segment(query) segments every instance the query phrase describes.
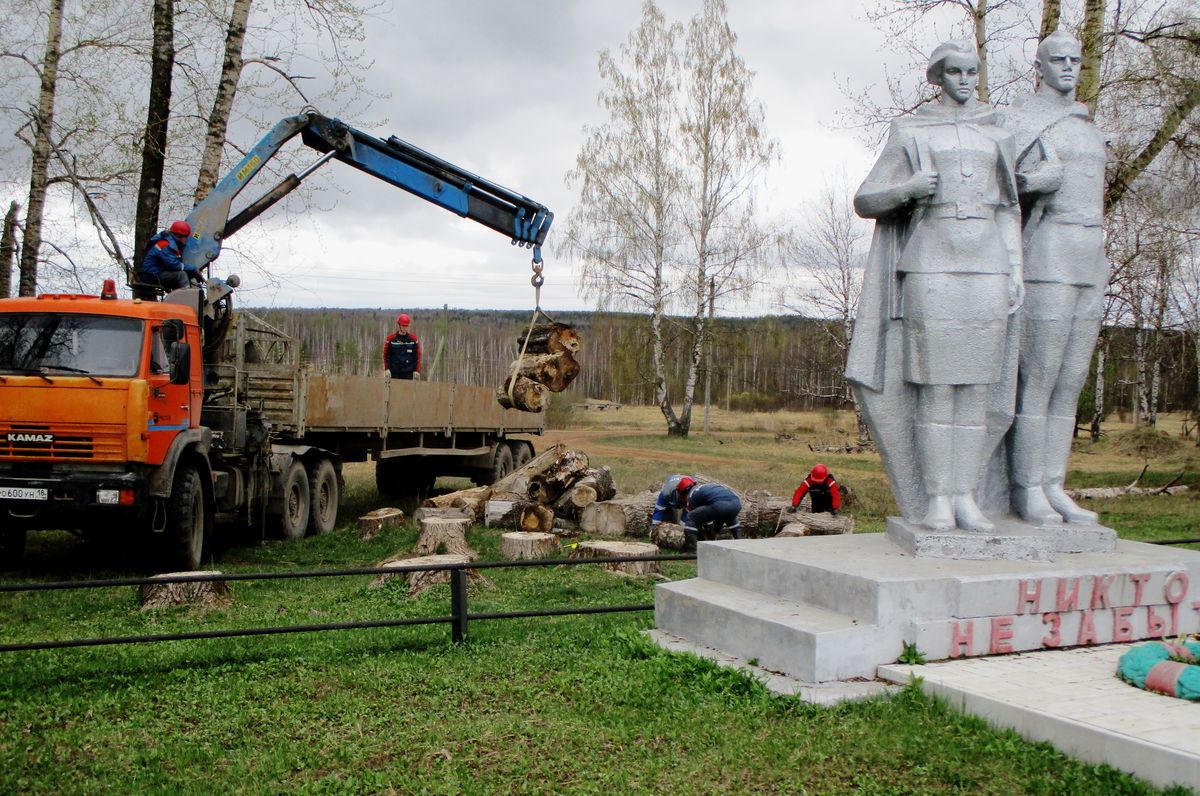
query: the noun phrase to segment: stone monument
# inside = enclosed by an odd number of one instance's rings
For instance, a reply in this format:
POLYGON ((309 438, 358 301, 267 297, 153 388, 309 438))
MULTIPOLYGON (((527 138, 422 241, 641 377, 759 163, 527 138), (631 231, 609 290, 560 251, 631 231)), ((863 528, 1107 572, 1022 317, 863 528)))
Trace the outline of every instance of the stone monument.
POLYGON ((847 372, 875 436, 902 517, 888 519, 887 534, 703 542, 698 547, 697 578, 657 586, 655 638, 670 649, 684 648, 816 683, 875 675, 876 666, 895 661, 906 644, 915 645, 929 660, 1167 637, 1200 629, 1200 553, 1119 540, 1062 492, 1074 423, 1074 406, 1089 366, 1100 319, 1100 300, 1107 280, 1100 231, 1104 144, 1073 95, 1079 64, 1079 43, 1059 32, 1042 41, 1035 63, 1042 85, 1002 116, 974 99, 978 63, 971 45, 948 42, 934 50, 925 76, 941 93, 927 108, 893 122, 890 137, 854 201, 859 214, 877 220, 847 372))

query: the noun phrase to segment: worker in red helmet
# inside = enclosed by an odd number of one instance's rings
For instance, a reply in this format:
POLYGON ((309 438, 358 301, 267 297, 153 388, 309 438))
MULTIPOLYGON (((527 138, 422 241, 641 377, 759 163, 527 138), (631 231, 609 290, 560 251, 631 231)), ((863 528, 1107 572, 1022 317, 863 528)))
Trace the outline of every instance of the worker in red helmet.
POLYGON ((168 229, 160 232, 150 239, 148 249, 139 271, 138 280, 152 284, 156 283, 169 291, 187 287, 192 283, 201 281, 198 271, 183 262, 182 255, 191 233, 190 225, 185 221, 176 219, 168 229))
POLYGON ((812 469, 809 475, 794 492, 790 512, 795 512, 805 494, 809 494, 813 513, 829 513, 836 515, 841 506, 841 498, 838 485, 835 479, 824 464, 817 463, 812 469))
POLYGON ((397 318, 397 330, 386 338, 384 350, 384 364, 391 378, 411 380, 420 377, 421 355, 419 340, 408 330, 412 320, 408 314, 402 312, 397 318))

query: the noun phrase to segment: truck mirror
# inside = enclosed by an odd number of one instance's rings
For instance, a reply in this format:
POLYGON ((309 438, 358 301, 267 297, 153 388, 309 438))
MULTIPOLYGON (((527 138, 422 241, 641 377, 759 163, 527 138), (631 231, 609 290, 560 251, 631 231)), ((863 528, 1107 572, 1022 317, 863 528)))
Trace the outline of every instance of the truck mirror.
POLYGON ((170 361, 170 383, 178 385, 190 383, 190 344, 186 342, 176 342, 171 346, 170 361))
POLYGON ((168 319, 163 321, 161 331, 162 338, 165 344, 169 345, 178 341, 184 339, 184 326, 183 321, 176 319, 168 319))

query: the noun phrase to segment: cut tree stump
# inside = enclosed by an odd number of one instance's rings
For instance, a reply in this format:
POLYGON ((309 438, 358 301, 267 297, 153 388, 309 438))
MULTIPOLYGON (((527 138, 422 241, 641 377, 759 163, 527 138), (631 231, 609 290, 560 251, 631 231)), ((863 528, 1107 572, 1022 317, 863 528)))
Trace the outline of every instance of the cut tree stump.
POLYGON ((368 541, 386 528, 405 524, 406 516, 402 510, 395 508, 381 508, 359 517, 357 523, 362 541, 368 541))
MULTIPOLYGON (((370 584, 370 588, 380 588, 390 579, 400 577, 407 583, 410 597, 415 597, 430 587, 450 582, 450 570, 412 570, 388 574, 379 574, 370 584)), ((463 564, 471 563, 472 557, 456 554, 440 554, 416 557, 391 559, 378 564, 378 568, 396 568, 425 565, 463 564)), ((467 569, 468 581, 491 585, 476 569, 467 569)))
POLYGON ((836 516, 826 513, 798 513, 791 516, 776 536, 785 537, 849 534, 854 532, 855 523, 853 517, 843 516, 836 516))
POLYGON ((527 503, 522 509, 518 525, 518 530, 523 532, 540 533, 550 533, 553 528, 555 516, 552 510, 545 506, 534 503, 527 503))
POLYGON ((512 397, 509 396, 509 383, 512 378, 510 374, 496 391, 495 395, 498 403, 503 407, 533 413, 543 412, 548 403, 549 388, 523 376, 517 376, 512 392, 512 397))
POLYGON ((466 555, 472 559, 477 558, 477 554, 468 544, 464 535, 473 522, 468 518, 426 517, 420 521, 420 532, 414 550, 417 555, 448 554, 466 555))
MULTIPOLYGON (((198 606, 206 609, 229 605, 232 601, 232 595, 227 583, 223 580, 146 584, 139 587, 139 597, 141 610, 152 610, 178 606, 198 606)), ((190 572, 165 573, 152 576, 153 579, 169 578, 184 576, 216 576, 224 574, 218 571, 197 571, 190 572)))
POLYGON ((534 325, 531 329, 527 327, 517 339, 518 352, 523 349, 526 354, 557 353, 564 351, 574 354, 579 351, 581 344, 581 339, 577 331, 567 324, 554 322, 534 325), (525 342, 528 335, 528 343, 525 342))
MULTIPOLYGON (((571 554, 570 558, 595 558, 655 555, 660 551, 656 545, 647 543, 594 540, 579 543, 571 554)), ((662 572, 658 561, 638 561, 636 562, 618 562, 602 564, 601 567, 606 571, 629 576, 646 577, 662 572)))
POLYGON ((651 528, 649 536, 651 542, 661 548, 676 550, 683 550, 686 545, 686 539, 683 527, 677 524, 664 522, 651 528))
POLYGON ((626 535, 646 538, 649 532, 650 519, 657 501, 658 491, 648 490, 635 495, 615 498, 608 501, 598 501, 585 507, 580 513, 580 527, 583 532, 607 539, 615 539, 626 535))
POLYGON ((502 534, 502 539, 500 552, 502 557, 507 560, 534 559, 543 559, 551 556, 560 549, 557 537, 550 533, 507 532, 502 534))
POLYGON ((470 508, 456 507, 448 507, 442 508, 427 506, 421 506, 414 510, 412 517, 412 523, 414 527, 420 527, 420 523, 423 519, 433 517, 453 518, 475 520, 474 512, 470 508))

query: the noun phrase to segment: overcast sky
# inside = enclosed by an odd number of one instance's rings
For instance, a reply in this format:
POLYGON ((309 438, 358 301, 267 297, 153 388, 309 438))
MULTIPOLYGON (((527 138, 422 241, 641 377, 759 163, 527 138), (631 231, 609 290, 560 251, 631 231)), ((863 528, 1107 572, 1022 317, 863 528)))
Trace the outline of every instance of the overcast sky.
MULTIPOLYGON (((371 115, 389 120, 378 129, 343 119, 382 138, 393 134, 480 175, 545 204, 555 212, 559 232, 577 197, 564 180, 582 143, 584 126, 604 121, 595 99, 600 86, 596 59, 603 49, 617 49, 640 20, 641 0, 445 0, 441 2, 396 0, 385 15, 368 23, 367 51, 374 64, 368 79, 372 90, 388 96, 375 102, 371 115)), ((244 305, 418 308, 441 307, 519 309, 532 307, 528 251, 515 249, 500 235, 334 162, 329 165, 337 184, 319 201, 336 205, 327 212, 275 213, 248 250, 282 280, 268 287, 237 256, 238 239, 232 239, 215 272, 242 270, 244 305)), ((765 106, 768 132, 779 141, 783 160, 768 176, 762 204, 763 216, 794 216, 803 202, 844 171, 854 186, 864 176, 874 154, 852 133, 835 128, 835 111, 845 103, 834 78, 858 84, 881 81, 880 34, 864 21, 859 0, 795 0, 785 3, 756 0, 730 0, 729 19, 739 38, 739 53, 756 75, 753 89, 765 106)), ((587 308, 571 264, 556 256, 548 245, 543 306, 550 310, 587 308)), ((686 20, 700 9, 700 0, 659 0, 669 19, 686 20)), ((760 314, 779 311, 769 296, 723 309, 727 312, 760 314)))
MULTIPOLYGON (((542 306, 551 311, 592 307, 579 293, 575 267, 554 246, 578 197, 564 182, 585 138, 585 127, 606 121, 596 99, 601 86, 596 64, 602 50, 618 51, 640 20, 643 0, 384 0, 379 12, 365 21, 368 90, 378 97, 360 117, 319 105, 318 109, 379 138, 397 136, 463 168, 548 206, 557 216, 547 246, 542 306)), ((440 308, 532 309, 528 250, 513 247, 500 235, 337 162, 329 163, 294 195, 228 241, 212 272, 242 275, 241 303, 252 306, 440 308)), ((727 0, 740 56, 754 73, 753 93, 765 107, 767 133, 778 141, 781 160, 766 176, 758 198, 762 220, 787 224, 829 183, 859 184, 874 156, 858 134, 837 127, 837 114, 848 105, 838 83, 860 87, 884 81, 882 35, 864 20, 864 8, 878 6, 878 0, 727 0)), ((46 209, 50 239, 83 247, 82 262, 104 261, 90 226, 65 196, 55 196, 46 209)), ((778 290, 717 308, 720 314, 763 314, 781 311, 778 290)), ((685 23, 701 9, 702 0, 657 0, 669 20, 685 23)), ((271 187, 265 172, 243 192, 234 210, 271 187)), ((257 135, 237 123, 230 130, 230 142, 245 150, 257 135)), ((288 144, 307 163, 317 158, 297 140, 288 144)), ((168 197, 161 224, 184 206, 168 197)), ((5 187, 21 202, 25 188, 20 180, 5 187)), ((300 99, 279 117, 300 111, 300 99)))

